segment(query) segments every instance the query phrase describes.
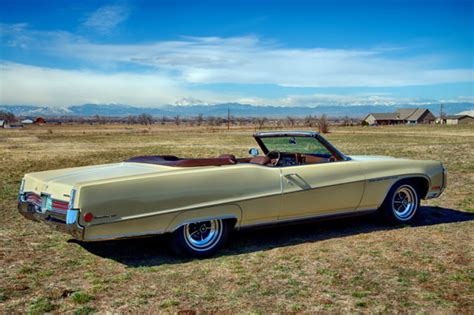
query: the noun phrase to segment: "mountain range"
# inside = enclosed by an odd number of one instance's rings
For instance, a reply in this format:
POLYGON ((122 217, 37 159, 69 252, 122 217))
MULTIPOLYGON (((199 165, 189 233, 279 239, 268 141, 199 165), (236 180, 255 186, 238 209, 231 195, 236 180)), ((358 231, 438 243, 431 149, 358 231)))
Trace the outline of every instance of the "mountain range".
MULTIPOLYGON (((138 115, 144 113, 159 117, 165 116, 172 117, 179 115, 182 117, 193 117, 199 114, 206 116, 215 116, 226 117, 229 109, 231 115, 239 117, 257 117, 261 116, 272 117, 282 117, 291 116, 300 117, 308 115, 320 115, 325 114, 331 117, 340 117, 347 116, 357 118, 361 118, 370 113, 382 113, 393 112, 400 108, 415 108, 419 107, 429 109, 435 116, 439 115, 440 109, 440 104, 429 104, 425 105, 415 104, 380 105, 320 105, 312 107, 292 106, 293 107, 273 106, 259 106, 236 103, 223 103, 214 105, 167 105, 159 107, 137 107, 128 105, 114 104, 88 104, 59 107, 38 106, 30 105, 0 105, 0 111, 7 111, 19 116, 26 116, 30 117, 43 116, 49 117, 56 116, 99 116, 122 117, 132 115, 138 115)), ((463 111, 468 111, 474 109, 474 103, 464 102, 466 103, 448 103, 444 105, 443 110, 445 114, 456 114, 463 111)))

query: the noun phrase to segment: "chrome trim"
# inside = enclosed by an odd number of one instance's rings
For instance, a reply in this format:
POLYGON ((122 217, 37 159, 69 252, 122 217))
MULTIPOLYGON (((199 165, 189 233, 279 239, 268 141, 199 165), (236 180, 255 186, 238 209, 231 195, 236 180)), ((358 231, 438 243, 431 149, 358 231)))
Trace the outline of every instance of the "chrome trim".
POLYGON ((441 162, 441 165, 443 174, 442 179, 442 183, 440 191, 440 196, 442 192, 443 193, 447 186, 448 174, 447 170, 441 162))
POLYGON ((378 209, 367 209, 365 210, 341 211, 341 212, 326 214, 322 214, 314 216, 314 215, 307 216, 267 222, 253 224, 241 225, 238 229, 248 229, 269 226, 273 226, 289 224, 296 224, 322 220, 329 219, 334 219, 346 217, 359 216, 365 215, 376 212, 378 209))
POLYGON ((378 206, 380 207, 387 197, 388 193, 392 189, 394 185, 402 180, 412 179, 417 178, 423 178, 427 180, 428 182, 428 188, 427 193, 423 196, 419 195, 420 199, 427 199, 427 196, 429 192, 431 185, 431 178, 428 176, 424 174, 405 174, 403 175, 398 175, 399 178, 392 183, 388 188, 385 193, 381 203, 378 206))
POLYGON ((48 225, 53 229, 61 232, 69 234, 78 240, 83 240, 84 228, 77 223, 69 225, 57 217, 49 211, 42 213, 35 211, 34 208, 32 209, 33 204, 28 202, 18 202, 18 209, 19 213, 29 220, 46 223, 48 225))
POLYGON ((25 178, 22 178, 20 185, 18 197, 19 202, 20 201, 25 201, 22 199, 24 196, 24 190, 25 182, 25 178))
POLYGON ((221 219, 218 220, 202 221, 188 224, 184 226, 183 231, 184 240, 189 247, 196 251, 203 252, 211 249, 215 247, 219 242, 223 233, 224 225, 221 219), (199 227, 193 230, 191 229, 191 225, 199 225, 199 227))
POLYGON ((254 137, 262 137, 289 136, 302 136, 313 137, 320 134, 318 133, 320 132, 306 131, 273 131, 269 132, 258 132, 254 133, 254 137))
POLYGON ((168 227, 166 231, 173 232, 177 230, 185 225, 193 223, 206 221, 217 220, 236 219, 236 226, 239 221, 238 217, 234 215, 225 215, 223 216, 217 216, 203 217, 195 218, 181 222, 177 227, 173 228, 168 227))
POLYGON ((19 198, 19 202, 30 203, 36 206, 36 210, 42 212, 40 213, 53 212, 57 215, 57 214, 64 215, 64 219, 65 218, 67 209, 57 208, 53 207, 53 202, 69 203, 67 201, 53 198, 51 198, 51 194, 45 193, 38 194, 34 192, 28 191, 22 194, 19 198), (41 203, 29 202, 27 197, 31 194, 33 194, 41 198, 41 203), (48 198, 51 202, 51 208, 47 208, 47 204, 48 198))
POLYGON ((352 159, 345 155, 340 151, 326 139, 321 136, 319 132, 307 131, 276 131, 272 132, 260 132, 254 133, 253 137, 254 137, 257 143, 258 143, 264 154, 268 154, 269 151, 265 144, 260 138, 279 137, 293 136, 300 137, 311 137, 315 139, 315 141, 319 141, 331 154, 336 155, 340 158, 340 161, 347 161, 352 159))
POLYGON ((71 189, 70 196, 69 194, 70 199, 68 205, 68 209, 74 209, 74 205, 76 196, 76 189, 71 189))
POLYGON ((111 240, 124 239, 136 237, 146 237, 168 233, 167 231, 163 230, 149 230, 151 231, 139 232, 133 232, 121 234, 108 234, 89 237, 85 237, 81 240, 88 242, 99 241, 111 240))

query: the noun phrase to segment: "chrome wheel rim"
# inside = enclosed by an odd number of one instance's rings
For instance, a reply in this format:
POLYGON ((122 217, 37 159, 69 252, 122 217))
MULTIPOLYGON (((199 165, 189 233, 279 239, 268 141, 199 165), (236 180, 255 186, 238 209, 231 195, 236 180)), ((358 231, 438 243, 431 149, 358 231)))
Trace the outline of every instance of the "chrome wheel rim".
POLYGON ((206 221, 191 223, 185 225, 183 230, 184 234, 184 238, 188 246, 197 251, 203 251, 208 250, 212 248, 217 244, 220 239, 222 235, 222 220, 209 220, 211 221, 206 221))
POLYGON ((418 202, 418 198, 416 192, 412 187, 407 185, 403 185, 398 188, 394 194, 392 200, 392 208, 395 215, 398 219, 403 221, 411 219, 415 213, 417 206, 418 202))

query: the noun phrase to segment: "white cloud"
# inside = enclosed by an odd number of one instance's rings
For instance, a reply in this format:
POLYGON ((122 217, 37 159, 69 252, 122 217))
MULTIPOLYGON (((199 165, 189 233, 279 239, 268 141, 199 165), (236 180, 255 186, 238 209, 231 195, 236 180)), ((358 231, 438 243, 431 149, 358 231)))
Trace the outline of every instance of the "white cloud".
MULTIPOLYGON (((90 70, 66 70, 23 65, 0 60, 0 103, 8 104, 66 105, 88 103, 119 103, 144 106, 168 104, 191 104, 197 102, 203 104, 233 101, 258 105, 311 106, 321 104, 389 104, 415 102, 429 102, 433 100, 405 99, 379 93, 351 95, 324 94, 302 95, 290 95, 280 98, 243 97, 237 93, 223 93, 213 92, 204 84, 221 83, 266 84, 295 87, 393 87, 461 82, 474 82, 474 72, 472 68, 449 68, 441 56, 426 56, 396 57, 392 48, 367 49, 286 48, 275 42, 265 41, 255 36, 223 38, 217 37, 183 37, 175 41, 165 41, 137 44, 120 45, 93 43, 86 38, 69 32, 30 30, 26 24, 0 24, 1 46, 31 52, 39 59, 52 56, 68 61, 68 66, 80 65, 90 70)), ((100 8, 84 23, 102 32, 112 30, 127 17, 128 13, 112 6, 100 8)), ((408 49, 397 47, 396 51, 408 49)), ((465 98, 472 100, 472 95, 465 98)))
POLYGON ((61 106, 65 105, 89 103, 115 103, 150 106, 171 103, 184 92, 172 81, 159 75, 149 74, 145 75, 141 74, 121 73, 105 74, 89 71, 64 70, 30 66, 12 63, 0 63, 1 76, 0 99, 0 104, 28 104, 61 106))
MULTIPOLYGON (((7 62, 1 62, 0 67, 1 78, 0 91, 0 104, 20 105, 29 104, 37 105, 60 106, 74 105, 87 103, 108 104, 113 103, 140 106, 157 106, 167 104, 185 105, 202 104, 214 104, 224 102, 237 102, 255 105, 304 106, 327 105, 377 105, 405 104, 410 103, 423 104, 440 103, 436 100, 409 98, 399 98, 386 94, 368 93, 352 95, 325 94, 291 95, 279 98, 242 97, 236 94, 226 93, 219 93, 196 88, 190 89, 175 80, 157 73, 140 74, 123 72, 113 73, 104 73, 88 70, 66 70, 32 66, 7 62)), ((471 96, 450 100, 443 100, 444 103, 464 101, 469 102, 474 102, 471 96)))
MULTIPOLYGON (((449 68, 442 56, 434 55, 426 56, 413 54, 409 57, 402 57, 393 51, 406 50, 403 55, 410 55, 408 48, 343 49, 311 48, 286 48, 274 42, 264 41, 254 36, 224 38, 216 37, 184 37, 176 41, 162 41, 149 43, 120 45, 93 43, 84 38, 70 33, 58 31, 50 32, 33 31, 22 26, 13 31, 9 29, 4 30, 7 39, 43 54, 70 58, 71 62, 78 61, 87 63, 90 67, 106 69, 112 66, 118 69, 125 64, 138 65, 161 73, 181 82, 205 84, 214 83, 267 84, 294 87, 392 87, 449 83, 474 81, 474 70, 470 68, 449 68)), ((100 9, 90 17, 89 24, 98 26, 103 23, 105 29, 115 26, 121 20, 117 18, 121 14, 111 14, 111 19, 98 19, 100 9)), ((106 6, 107 11, 115 11, 106 6)))
POLYGON ((129 7, 118 5, 109 5, 107 6, 103 6, 99 8, 91 14, 90 14, 82 25, 87 28, 97 31, 99 33, 107 33, 113 30, 121 23, 127 19, 130 13, 129 7))
MULTIPOLYGON (((404 98, 383 94, 374 93, 370 94, 366 93, 362 94, 327 94, 320 93, 316 94, 310 94, 300 95, 296 94, 283 97, 270 99, 266 98, 262 98, 246 97, 237 99, 238 102, 247 104, 260 105, 291 106, 303 106, 334 105, 384 105, 407 104, 428 104, 439 103, 439 100, 434 99, 414 98, 404 98)), ((460 100, 452 100, 444 102, 456 102, 460 100)))
POLYGON ((179 41, 167 41, 148 44, 126 45, 106 45, 87 43, 71 43, 57 48, 56 52, 61 52, 76 58, 98 63, 106 62, 133 63, 175 73, 178 80, 193 83, 205 83, 275 84, 280 86, 301 87, 371 87, 425 85, 455 82, 474 81, 473 69, 443 68, 443 64, 437 64, 430 58, 418 56, 407 59, 393 58, 388 50, 354 50, 314 48, 310 49, 290 49, 263 42, 255 37, 237 37, 235 38, 189 38, 179 41))

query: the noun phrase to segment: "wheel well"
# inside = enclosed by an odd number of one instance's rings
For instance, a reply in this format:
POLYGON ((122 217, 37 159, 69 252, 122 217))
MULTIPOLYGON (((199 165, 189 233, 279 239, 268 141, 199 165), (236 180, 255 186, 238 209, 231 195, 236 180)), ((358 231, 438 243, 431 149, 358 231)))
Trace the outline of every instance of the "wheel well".
POLYGON ((237 220, 236 218, 227 218, 229 219, 225 219, 223 220, 229 223, 229 226, 231 229, 232 230, 236 228, 237 220))
POLYGON ((417 191, 419 195, 420 199, 425 199, 423 198, 427 195, 429 188, 429 182, 426 178, 422 177, 413 177, 411 178, 406 178, 401 181, 403 181, 411 183, 417 191))

